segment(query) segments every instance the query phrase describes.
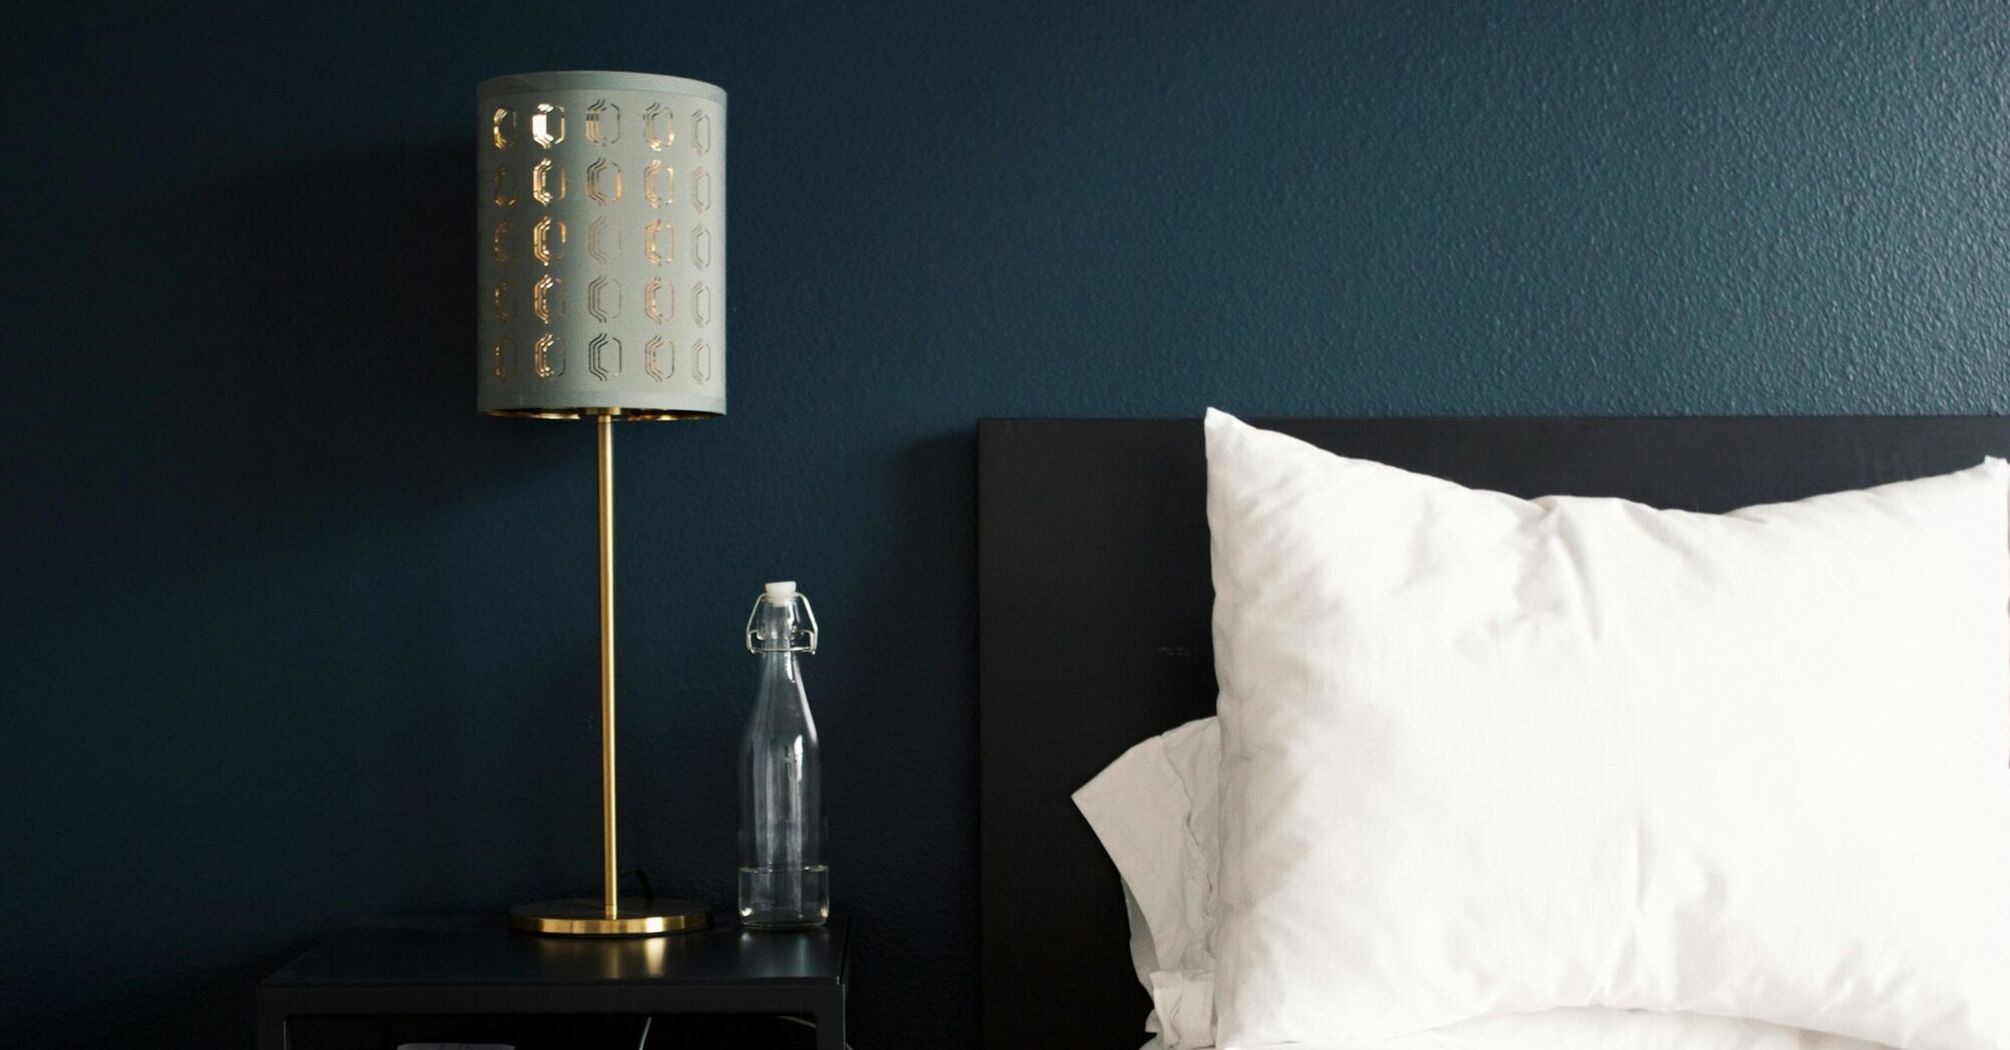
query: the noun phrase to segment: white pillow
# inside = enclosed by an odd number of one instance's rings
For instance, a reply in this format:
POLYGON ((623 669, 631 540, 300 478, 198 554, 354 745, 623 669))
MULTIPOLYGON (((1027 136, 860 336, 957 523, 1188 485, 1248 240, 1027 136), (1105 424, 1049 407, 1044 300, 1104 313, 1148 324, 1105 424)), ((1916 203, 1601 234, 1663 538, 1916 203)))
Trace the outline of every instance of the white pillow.
POLYGON ((1218 1031, 1225 1046, 1291 1041, 1371 1042, 1490 1014, 1579 1006, 1685 1010, 1829 1031, 1914 1050, 2010 1048, 2010 628, 2010 554, 2005 542, 2010 470, 1998 459, 1956 474, 1717 515, 1661 511, 1614 499, 1519 499, 1335 455, 1210 411, 1206 424, 1223 765, 1217 984, 1218 1031))
MULTIPOLYGON (((1218 720, 1206 717, 1137 744, 1075 793, 1074 799, 1116 864, 1123 879, 1138 979, 1153 996, 1155 1008, 1146 1030, 1162 1033, 1149 1050, 1195 1050, 1213 1046, 1213 879, 1218 851, 1217 797, 1221 747, 1218 720), (1158 970, 1157 952, 1177 962, 1175 970, 1158 970), (1150 912, 1137 904, 1138 897, 1154 903, 1150 912)), ((1582 1008, 1480 1018, 1379 1044, 1387 1050, 1881 1050, 1876 1044, 1755 1021, 1693 1014, 1582 1008)))

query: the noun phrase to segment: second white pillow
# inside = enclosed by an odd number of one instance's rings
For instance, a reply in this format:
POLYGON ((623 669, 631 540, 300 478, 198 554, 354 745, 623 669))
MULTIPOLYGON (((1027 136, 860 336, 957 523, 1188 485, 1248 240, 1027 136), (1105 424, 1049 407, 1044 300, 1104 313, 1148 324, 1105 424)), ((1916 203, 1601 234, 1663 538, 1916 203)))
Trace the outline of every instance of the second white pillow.
MULTIPOLYGON (((1140 981, 1152 996, 1155 1010, 1147 1031, 1159 1031, 1162 1050, 1197 1050, 1214 1046, 1214 878, 1218 855, 1219 722, 1215 717, 1190 722, 1132 747, 1074 794, 1075 802, 1115 862, 1125 886, 1140 981), (1160 953, 1171 962, 1162 970, 1155 960, 1160 953)), ((1480 1018, 1374 1045, 1374 1050, 1883 1050, 1878 1044, 1748 1020, 1683 1013, 1654 1013, 1592 1007, 1480 1018)))

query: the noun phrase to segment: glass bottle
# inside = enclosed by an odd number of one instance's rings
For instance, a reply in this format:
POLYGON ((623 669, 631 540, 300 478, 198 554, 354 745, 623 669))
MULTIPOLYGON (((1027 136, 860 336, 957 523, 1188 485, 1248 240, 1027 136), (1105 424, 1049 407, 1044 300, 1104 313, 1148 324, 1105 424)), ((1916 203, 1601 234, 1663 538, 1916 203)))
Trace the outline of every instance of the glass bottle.
POLYGON ((738 910, 743 926, 773 929, 809 927, 824 924, 829 914, 828 870, 823 851, 825 828, 817 734, 803 687, 797 654, 816 652, 817 628, 808 600, 789 582, 769 583, 754 605, 747 627, 747 648, 761 658, 760 683, 742 741, 740 769, 741 817, 738 910))

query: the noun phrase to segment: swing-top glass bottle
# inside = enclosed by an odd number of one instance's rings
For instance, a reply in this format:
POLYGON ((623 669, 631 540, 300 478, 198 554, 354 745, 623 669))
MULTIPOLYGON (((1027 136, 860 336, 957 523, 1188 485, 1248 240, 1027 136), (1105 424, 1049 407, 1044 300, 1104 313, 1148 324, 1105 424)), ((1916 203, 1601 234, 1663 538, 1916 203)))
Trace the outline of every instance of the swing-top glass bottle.
POLYGON ((791 582, 769 583, 756 602, 747 626, 747 646, 761 661, 759 687, 742 741, 740 772, 741 816, 738 910, 742 925, 754 928, 785 929, 822 925, 829 915, 828 871, 824 854, 825 825, 817 734, 804 691, 798 654, 816 652, 817 626, 808 601, 791 582))

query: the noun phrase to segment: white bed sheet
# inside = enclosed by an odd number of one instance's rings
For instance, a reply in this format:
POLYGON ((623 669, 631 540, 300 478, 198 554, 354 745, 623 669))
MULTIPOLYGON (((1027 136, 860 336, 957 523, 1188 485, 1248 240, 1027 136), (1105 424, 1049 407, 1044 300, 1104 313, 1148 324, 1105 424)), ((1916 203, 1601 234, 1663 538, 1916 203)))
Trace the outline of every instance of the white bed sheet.
MULTIPOLYGON (((1833 1034, 1784 1028, 1738 1019, 1679 1013, 1563 1009, 1531 1014, 1504 1015, 1470 1020, 1447 1028, 1390 1041, 1360 1044, 1299 1043, 1265 1047, 1247 1047, 1242 1050, 1889 1050, 1874 1044, 1833 1034), (1614 1012, 1625 1014, 1632 1022, 1617 1031, 1612 1021, 1614 1012)), ((1140 1050, 1165 1050, 1163 1042, 1155 1037, 1140 1050)))

